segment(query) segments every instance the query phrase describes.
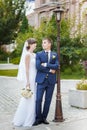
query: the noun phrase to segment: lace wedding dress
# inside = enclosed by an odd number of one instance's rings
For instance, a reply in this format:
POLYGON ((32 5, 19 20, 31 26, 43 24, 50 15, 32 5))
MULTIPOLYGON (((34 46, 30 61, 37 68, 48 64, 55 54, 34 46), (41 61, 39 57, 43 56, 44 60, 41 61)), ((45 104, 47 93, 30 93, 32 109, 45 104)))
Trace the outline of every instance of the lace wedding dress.
POLYGON ((33 93, 33 96, 31 98, 27 99, 22 97, 16 112, 13 120, 13 125, 18 126, 25 126, 23 127, 27 126, 31 127, 35 120, 35 105, 36 91, 36 86, 35 82, 36 72, 35 63, 36 55, 34 54, 29 53, 30 57, 29 73, 29 75, 30 87, 33 93))

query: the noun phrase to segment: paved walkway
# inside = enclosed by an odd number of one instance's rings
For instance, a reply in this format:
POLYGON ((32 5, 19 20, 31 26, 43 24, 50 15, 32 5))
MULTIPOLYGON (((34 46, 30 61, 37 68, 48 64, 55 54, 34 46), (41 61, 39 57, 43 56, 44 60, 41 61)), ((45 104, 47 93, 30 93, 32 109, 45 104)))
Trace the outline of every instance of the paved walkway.
POLYGON ((76 83, 79 81, 77 80, 61 80, 61 86, 62 102, 63 112, 63 116, 65 120, 64 122, 60 123, 55 123, 52 121, 54 118, 55 107, 56 95, 56 86, 55 89, 51 105, 48 117, 48 121, 50 122, 50 125, 40 125, 33 127, 29 128, 25 127, 27 128, 18 127, 14 128, 11 123, 18 105, 21 97, 20 94, 20 90, 23 86, 23 84, 17 81, 16 78, 7 77, 1 76, 0 79, 0 130, 14 130, 12 129, 19 130, 54 130, 52 129, 57 130, 87 130, 87 109, 81 109, 73 107, 70 106, 68 102, 68 91, 70 88, 74 88, 76 83))
POLYGON ((0 64, 0 70, 13 69, 18 69, 18 65, 15 65, 10 63, 8 64, 0 64))

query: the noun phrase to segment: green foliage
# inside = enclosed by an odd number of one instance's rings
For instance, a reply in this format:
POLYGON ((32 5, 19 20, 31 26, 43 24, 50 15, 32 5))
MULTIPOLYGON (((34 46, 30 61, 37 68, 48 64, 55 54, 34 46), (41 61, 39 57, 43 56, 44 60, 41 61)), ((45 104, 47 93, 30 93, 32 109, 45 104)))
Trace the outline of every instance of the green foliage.
POLYGON ((22 33, 22 32, 18 34, 18 36, 16 40, 17 44, 17 48, 13 51, 11 55, 11 60, 13 58, 20 57, 22 52, 23 47, 25 42, 28 38, 33 37, 33 27, 29 26, 27 27, 30 29, 27 29, 29 30, 24 33, 22 33))
POLYGON ((83 79, 81 78, 85 76, 83 74, 79 74, 79 72, 72 72, 71 74, 67 74, 66 72, 66 74, 63 72, 61 72, 61 79, 83 79))
POLYGON ((80 58, 81 60, 83 56, 83 52, 85 56, 87 50, 83 44, 82 42, 81 44, 80 37, 79 36, 75 38, 67 38, 61 39, 61 46, 60 50, 61 56, 61 66, 63 66, 63 64, 67 66, 71 65, 70 64, 70 61, 72 66, 76 64, 80 61, 80 58), (84 49, 85 51, 86 52, 83 51, 84 49))
POLYGON ((57 33, 57 28, 56 30, 57 26, 55 23, 56 23, 54 15, 53 15, 51 20, 50 21, 46 20, 46 22, 42 21, 40 27, 38 29, 34 30, 33 34, 33 38, 34 36, 36 38, 38 42, 37 51, 40 51, 42 48, 42 44, 41 46, 42 40, 44 37, 48 37, 52 39, 54 43, 53 48, 52 49, 56 51, 56 41, 57 37, 56 39, 57 33))
POLYGON ((20 57, 15 58, 11 59, 11 61, 10 62, 14 64, 19 64, 20 60, 20 57))
POLYGON ((81 72, 84 73, 83 70, 84 72, 82 64, 79 63, 72 66, 71 64, 70 68, 72 69, 72 72, 79 72, 80 75, 81 72))
POLYGON ((66 68, 64 71, 65 76, 67 74, 68 75, 72 74, 72 72, 71 68, 66 68))
POLYGON ((83 60, 87 60, 87 34, 86 33, 82 35, 81 40, 82 43, 84 47, 82 48, 82 52, 81 59, 83 60))
POLYGON ((0 49, 0 61, 7 61, 8 56, 9 58, 9 53, 5 52, 4 50, 0 49))
POLYGON ((83 68, 82 64, 78 63, 74 65, 70 64, 67 66, 64 65, 63 68, 61 67, 61 70, 60 71, 61 71, 61 78, 63 78, 63 79, 76 79, 77 78, 77 79, 81 79, 87 77, 85 76, 85 70, 83 68), (78 77, 78 78, 77 78, 78 77))
POLYGON ((21 24, 20 31, 22 33, 26 33, 24 32, 28 31, 28 18, 27 20, 26 16, 24 16, 22 22, 22 26, 21 24))
POLYGON ((75 64, 77 65, 72 65, 74 66, 70 65, 68 67, 64 68, 64 70, 61 69, 62 73, 63 71, 65 75, 68 74, 66 75, 70 74, 69 75, 73 73, 77 73, 83 76, 84 74, 85 76, 85 73, 83 67, 79 64, 75 64))
MULTIPOLYGON (((81 42, 81 38, 82 38, 80 35, 75 36, 77 37, 72 38, 70 35, 71 24, 70 20, 68 20, 62 19, 61 23, 61 27, 60 34, 61 32, 60 39, 61 37, 60 46, 60 57, 61 71, 63 71, 67 68, 70 68, 71 70, 71 71, 69 70, 68 69, 68 73, 70 73, 72 70, 72 67, 74 72, 75 70, 76 72, 75 68, 76 69, 75 65, 79 66, 78 65, 78 64, 81 58, 83 60, 84 56, 86 59, 87 49, 86 45, 87 45, 86 41, 82 41, 81 42)), ((29 25, 29 30, 23 33, 20 32, 18 35, 17 40, 18 46, 16 50, 14 52, 14 57, 20 57, 24 43, 28 38, 33 37, 37 39, 38 43, 37 42, 37 47, 36 52, 42 50, 42 39, 45 37, 50 37, 53 41, 54 44, 52 49, 54 50, 52 51, 57 51, 57 25, 54 14, 50 20, 49 22, 47 19, 41 21, 41 24, 39 28, 37 29, 35 29, 30 26, 29 25)), ((85 38, 82 39, 83 40, 85 38)))
POLYGON ((61 24, 61 30, 60 28, 61 34, 61 38, 63 39, 67 38, 70 39, 70 21, 68 20, 62 19, 61 24))
POLYGON ((25 0, 7 0, 3 1, 5 0, 0 0, 0 45, 5 44, 9 44, 13 41, 11 40, 14 40, 17 35, 18 30, 20 25, 20 21, 22 21, 22 16, 24 15, 23 11, 24 5, 25 0))

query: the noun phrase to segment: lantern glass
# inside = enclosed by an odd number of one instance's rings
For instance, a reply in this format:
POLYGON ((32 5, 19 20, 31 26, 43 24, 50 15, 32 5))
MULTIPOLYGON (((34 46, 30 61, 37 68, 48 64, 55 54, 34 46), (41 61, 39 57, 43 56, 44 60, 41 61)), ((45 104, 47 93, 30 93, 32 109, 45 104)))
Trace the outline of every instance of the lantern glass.
POLYGON ((61 16, 60 12, 57 12, 57 21, 60 21, 61 20, 61 16))

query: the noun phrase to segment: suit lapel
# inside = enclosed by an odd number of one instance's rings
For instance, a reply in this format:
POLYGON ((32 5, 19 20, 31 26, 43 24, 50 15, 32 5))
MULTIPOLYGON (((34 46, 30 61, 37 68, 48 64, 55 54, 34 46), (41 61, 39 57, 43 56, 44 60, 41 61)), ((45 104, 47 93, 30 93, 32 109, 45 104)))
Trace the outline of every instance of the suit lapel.
MULTIPOLYGON (((43 49, 42 53, 42 57, 47 61, 47 57, 45 51, 43 49)), ((50 58, 49 63, 53 60, 52 59, 53 52, 51 50, 50 54, 50 58)))
POLYGON ((48 60, 45 52, 46 51, 42 51, 42 57, 47 61, 48 60))
POLYGON ((46 58, 46 54, 45 51, 42 51, 42 55, 46 58))

